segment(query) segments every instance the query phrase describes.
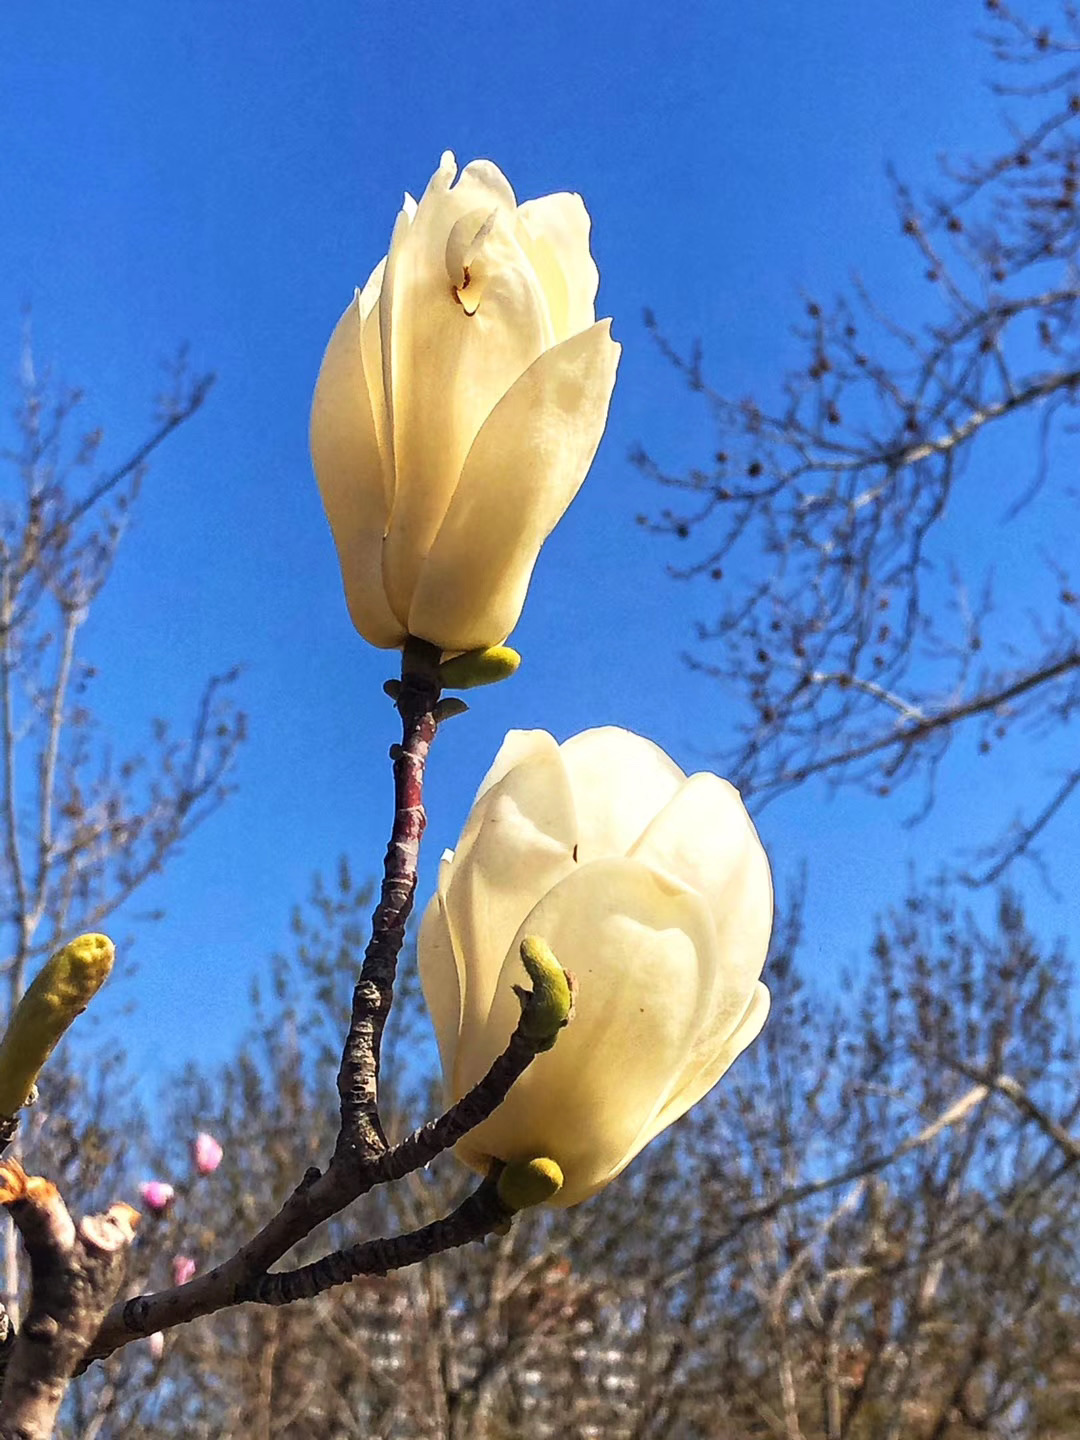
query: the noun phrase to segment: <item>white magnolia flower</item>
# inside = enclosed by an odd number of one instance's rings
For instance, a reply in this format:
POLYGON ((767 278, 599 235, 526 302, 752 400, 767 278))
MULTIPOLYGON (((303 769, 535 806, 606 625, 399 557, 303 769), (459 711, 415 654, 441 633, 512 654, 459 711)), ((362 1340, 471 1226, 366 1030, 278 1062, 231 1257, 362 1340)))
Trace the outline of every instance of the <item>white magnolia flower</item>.
POLYGON ((448 1101, 458 1100, 478 1081, 505 1047, 520 1012, 512 986, 524 979, 518 948, 525 935, 540 936, 578 981, 575 1016, 550 1051, 537 1057, 496 1112, 458 1144, 458 1155, 482 1173, 492 1157, 505 1161, 550 1157, 562 1168, 565 1185, 553 1203, 564 1207, 585 1200, 618 1174, 648 1142, 702 1098, 760 1031, 769 1009, 769 991, 760 981, 772 924, 772 888, 767 858, 736 789, 709 772, 687 776, 653 743, 616 727, 589 730, 560 745, 544 731, 511 731, 479 790, 456 851, 447 853, 419 934, 420 974, 437 1035, 448 1101))
POLYGON ((581 486, 603 433, 620 349, 610 336, 610 321, 594 321, 598 273, 589 251, 590 220, 580 196, 561 192, 519 205, 508 181, 491 161, 473 161, 457 177, 454 156, 447 151, 418 205, 407 195, 386 256, 341 318, 324 356, 311 411, 311 446, 315 472, 338 550, 350 613, 357 630, 374 645, 395 649, 410 633, 452 652, 501 643, 518 620, 539 548, 581 486))

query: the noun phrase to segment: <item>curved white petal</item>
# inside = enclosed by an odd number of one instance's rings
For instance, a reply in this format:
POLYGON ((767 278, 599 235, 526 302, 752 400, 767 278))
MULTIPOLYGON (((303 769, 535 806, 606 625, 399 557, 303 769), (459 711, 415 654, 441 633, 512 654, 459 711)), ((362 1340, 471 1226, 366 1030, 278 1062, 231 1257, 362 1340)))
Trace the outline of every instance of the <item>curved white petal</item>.
POLYGON ((563 192, 528 201, 517 208, 518 222, 525 235, 522 243, 537 272, 548 300, 557 341, 579 333, 593 324, 599 275, 589 248, 590 218, 580 195, 563 192))
POLYGON ((578 813, 578 859, 583 864, 603 856, 627 854, 655 815, 677 794, 686 780, 683 772, 658 745, 621 727, 599 727, 576 734, 559 749, 569 777, 578 813))
POLYGON ((387 518, 381 455, 364 373, 362 299, 373 297, 357 295, 336 326, 324 357, 314 393, 310 425, 310 445, 315 474, 338 553, 351 619, 364 638, 380 648, 394 648, 401 644, 406 632, 388 604, 382 585, 381 554, 387 518))
POLYGON ((638 1138, 634 1153, 638 1153, 669 1125, 675 1122, 706 1095, 762 1030, 770 1010, 771 998, 768 988, 760 981, 755 984, 744 1011, 735 1028, 722 1042, 718 1033, 707 1027, 700 1032, 690 1053, 686 1072, 680 1084, 638 1138))
POLYGON ((712 921, 701 899, 673 881, 628 859, 607 859, 576 870, 554 887, 527 917, 511 945, 484 1028, 470 1047, 459 1047, 457 1092, 479 1077, 506 1045, 520 1010, 511 985, 524 979, 517 947, 524 934, 540 934, 578 982, 575 1017, 551 1051, 539 1056, 515 1085, 501 1108, 459 1144, 458 1154, 481 1171, 491 1155, 506 1160, 546 1155, 560 1163, 566 1180, 555 1205, 573 1206, 629 1160, 636 1138, 679 1073, 709 987, 707 978, 712 962, 712 921))
POLYGON ((447 649, 468 649, 502 642, 518 621, 539 550, 582 484, 604 431, 620 348, 611 338, 606 320, 540 355, 499 401, 474 440, 456 490, 418 578, 407 620, 411 632, 447 649))
POLYGON ((467 167, 452 187, 453 161, 446 156, 407 227, 394 230, 397 255, 392 254, 383 288, 383 351, 393 431, 395 494, 384 558, 385 585, 396 613, 406 613, 423 560, 435 539, 476 434, 502 396, 553 339, 546 301, 533 269, 514 236, 514 193, 494 164, 479 161, 467 167), (447 272, 447 246, 458 222, 474 214, 494 219, 471 263, 471 277, 447 272))
POLYGON ((761 972, 771 933, 773 902, 770 870, 763 847, 737 790, 729 782, 705 771, 692 775, 649 824, 629 853, 643 862, 671 872, 700 893, 710 907, 716 926, 720 964, 717 983, 744 996, 761 972))
POLYGON ((453 859, 445 872, 445 914, 461 973, 460 1042, 451 1084, 459 1095, 484 1074, 471 1063, 477 1052, 477 1037, 484 1029, 496 984, 514 934, 536 901, 576 867, 573 857, 575 817, 573 803, 555 744, 524 759, 487 790, 472 811, 453 859))
POLYGON ((435 894, 425 909, 417 940, 418 969, 425 1001, 430 1014, 437 1041, 444 1083, 444 1098, 448 1104, 452 1102, 449 1080, 453 1072, 460 1028, 461 994, 458 965, 441 895, 435 894))
POLYGON ((508 731, 491 766, 478 787, 473 803, 475 805, 485 793, 503 778, 510 770, 534 756, 555 753, 559 747, 553 736, 542 730, 515 730, 508 731))
POLYGON ((380 327, 380 297, 388 259, 384 257, 372 273, 360 294, 359 303, 362 337, 361 348, 364 377, 380 454, 386 511, 388 516, 392 502, 394 481, 392 451, 392 436, 384 389, 380 327))

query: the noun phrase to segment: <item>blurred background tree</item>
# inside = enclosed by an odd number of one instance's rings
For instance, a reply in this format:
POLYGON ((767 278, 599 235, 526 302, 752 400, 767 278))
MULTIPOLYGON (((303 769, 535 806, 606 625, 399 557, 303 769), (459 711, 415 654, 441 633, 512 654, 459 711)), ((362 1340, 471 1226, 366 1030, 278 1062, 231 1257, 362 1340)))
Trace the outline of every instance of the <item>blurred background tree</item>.
POLYGON ((688 664, 717 677, 736 738, 720 759, 725 771, 759 806, 815 777, 880 796, 911 789, 916 819, 933 805, 937 774, 956 745, 994 756, 1001 748, 1032 780, 1027 804, 996 833, 979 837, 955 873, 968 884, 993 883, 1020 857, 1039 863, 1041 840, 1080 785, 1071 725, 1080 711, 1080 577, 1077 557, 1076 414, 1080 383, 1080 347, 1076 332, 1080 246, 1080 20, 1073 5, 1052 6, 1053 23, 1037 25, 999 0, 987 0, 985 41, 998 64, 996 89, 1012 115, 1004 147, 988 158, 945 157, 937 191, 924 201, 894 178, 897 218, 927 290, 922 314, 900 313, 858 283, 832 303, 809 297, 795 331, 803 356, 768 399, 718 393, 706 377, 701 347, 679 354, 647 314, 657 343, 710 411, 718 443, 708 464, 673 474, 643 447, 635 456, 638 467, 673 494, 672 503, 639 522, 687 544, 692 558, 670 569, 677 578, 708 576, 717 582, 718 614, 700 623, 688 664))
MULTIPOLYGON (((1029 810, 935 883, 917 881, 868 935, 859 983, 822 983, 801 945, 799 895, 789 897, 767 972, 775 1007, 763 1035, 717 1091, 586 1207, 520 1218, 506 1237, 277 1311, 247 1307, 121 1350, 72 1387, 62 1433, 73 1438, 185 1435, 497 1439, 520 1435, 821 1440, 1064 1439, 1080 1433, 1077 1170, 1080 1154, 1074 986, 1068 953, 1031 933, 1018 894, 1000 891, 991 920, 965 911, 955 881, 996 883, 1020 857, 1033 858, 1080 782, 1075 758, 1043 778, 1029 810)), ((1071 331, 1077 288, 1074 166, 1080 162, 1080 21, 1068 5, 1046 31, 994 3, 985 19, 1006 90, 1027 119, 996 158, 947 166, 938 197, 918 202, 897 182, 899 221, 926 276, 929 318, 897 317, 858 289, 832 306, 809 300, 800 329, 809 356, 773 405, 725 398, 708 387, 700 355, 668 354, 713 410, 720 438, 708 469, 673 476, 643 451, 637 462, 681 497, 649 524, 701 550, 683 572, 715 575, 723 609, 701 632, 691 663, 711 670, 743 707, 729 772, 758 803, 819 777, 879 793, 913 785, 924 808, 952 746, 967 734, 992 758, 1005 740, 1032 762, 1066 740, 1080 686, 1070 430, 1080 359, 1071 331), (965 535, 948 532, 965 486, 980 486, 970 513, 989 524, 1045 510, 1052 547, 1018 557, 1044 602, 1024 618, 993 606, 993 588, 964 568, 965 535), (1007 433, 1026 463, 998 465, 993 437, 1007 433)), ((370 893, 345 867, 295 914, 293 951, 276 959, 250 1035, 222 1068, 190 1067, 153 1114, 124 1088, 122 1062, 66 1051, 30 1128, 36 1163, 87 1209, 155 1174, 176 1186, 174 1207, 143 1222, 130 1283, 133 1291, 167 1284, 177 1256, 210 1266, 278 1205, 336 1134, 335 1055, 366 930, 370 893), (221 1139, 226 1159, 212 1177, 192 1174, 189 1141, 203 1127, 221 1139)), ((466 1192, 467 1175, 446 1158, 402 1186, 377 1190, 303 1245, 302 1261, 334 1242, 415 1227, 445 1212, 466 1192)), ((433 1108, 434 1053, 415 988, 404 985, 392 1018, 387 1115, 398 1135, 433 1108)))
MULTIPOLYGON (((0 504, 0 826, 4 862, 0 872, 0 969, 5 1017, 11 1013, 40 962, 79 932, 104 929, 228 794, 230 769, 244 732, 244 719, 228 698, 232 673, 207 681, 191 726, 178 736, 164 719, 156 720, 144 749, 120 756, 95 719, 92 690, 98 667, 81 651, 81 633, 109 576, 152 456, 202 405, 214 377, 191 375, 183 355, 171 366, 148 435, 118 458, 107 461, 103 430, 82 420, 83 393, 56 382, 36 365, 26 319, 10 443, 0 450, 5 479, 0 504)), ((4 1306, 17 1321, 19 1274, 15 1233, 5 1216, 4 1306)), ((54 1096, 30 1124, 39 1130, 50 1111, 55 1137, 73 1145, 65 1105, 54 1096)), ((104 1071, 87 1120, 99 1135, 110 1085, 104 1071)))
MULTIPOLYGON (((1065 954, 1040 946, 1007 896, 992 927, 983 930, 941 891, 908 897, 879 927, 864 984, 831 1000, 799 976, 797 903, 776 943, 770 970, 776 1008, 762 1037, 730 1079, 595 1200, 575 1211, 521 1216, 507 1236, 275 1311, 248 1306, 167 1334, 159 1358, 147 1339, 127 1346, 72 1387, 65 1436, 396 1437, 752 1437, 1062 1437, 1080 1427, 1077 1164, 1076 1049, 1068 1017, 1072 979, 1065 954)), ((259 1022, 235 1059, 216 1073, 189 1068, 153 1126, 124 1125, 139 1160, 178 1189, 172 1210, 144 1222, 131 1289, 166 1285, 175 1255, 211 1265, 278 1204, 336 1133, 335 1055, 371 893, 344 868, 294 916, 294 953, 275 960, 269 995, 254 997, 259 1022), (204 1125, 221 1139, 226 1157, 214 1176, 193 1177, 187 1142, 204 1125)), ((334 1241, 401 1230, 444 1215, 470 1185, 465 1170, 447 1157, 405 1185, 379 1189, 302 1247, 304 1260, 334 1241)), ((416 989, 407 985, 395 1010, 386 1074, 398 1077, 389 1111, 400 1134, 431 1108, 432 1048, 416 989)), ((107 1128, 99 1150, 114 1152, 107 1128)))

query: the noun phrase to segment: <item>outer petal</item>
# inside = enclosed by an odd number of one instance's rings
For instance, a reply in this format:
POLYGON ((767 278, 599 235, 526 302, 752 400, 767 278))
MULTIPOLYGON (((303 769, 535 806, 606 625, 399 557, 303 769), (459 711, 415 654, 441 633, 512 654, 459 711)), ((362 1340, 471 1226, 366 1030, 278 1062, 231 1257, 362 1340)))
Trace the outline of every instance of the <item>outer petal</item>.
POLYGON ((716 927, 721 964, 718 980, 722 987, 737 992, 740 1008, 753 982, 760 976, 768 947, 773 911, 772 885, 768 861, 756 831, 736 789, 728 782, 705 771, 691 776, 665 807, 661 809, 629 852, 637 859, 673 874, 701 894, 710 907, 716 927))
POLYGON ((468 1076, 463 1071, 464 1043, 458 1056, 459 1086, 480 1075, 503 1048, 516 1022, 518 1005, 511 986, 522 978, 517 946, 524 933, 541 934, 578 981, 575 1018, 551 1051, 536 1058, 496 1113, 462 1141, 457 1153, 481 1171, 491 1156, 507 1159, 549 1155, 562 1166, 566 1183, 555 1204, 575 1205, 632 1157, 637 1138, 678 1075, 695 1032, 713 962, 711 919, 700 899, 675 882, 627 859, 610 859, 573 871, 536 906, 516 935, 500 977, 487 1025, 471 1049, 468 1076))
POLYGON ((535 756, 552 754, 560 748, 549 732, 538 730, 512 730, 508 732, 491 766, 481 782, 474 799, 474 806, 482 796, 516 766, 535 756))
POLYGON ((577 838, 579 862, 583 864, 604 856, 627 854, 655 815, 677 795, 685 782, 685 774, 657 744, 619 727, 599 727, 576 734, 559 748, 570 779, 579 818, 577 838))
POLYGON ((769 1012, 771 1000, 769 989, 762 983, 756 982, 742 1017, 733 1032, 722 1043, 711 1027, 706 1027, 698 1036, 689 1058, 690 1062, 683 1080, 638 1138, 634 1153, 638 1153, 660 1133, 683 1115, 707 1094, 758 1035, 763 1027, 769 1012))
POLYGON ((408 618, 411 632, 447 649, 468 649, 502 642, 518 621, 539 549, 581 486, 603 434, 620 348, 610 337, 608 320, 552 348, 535 360, 496 406, 471 447, 461 479, 419 577, 408 618))
POLYGON ((425 1001, 431 1017, 438 1046, 447 1103, 451 1100, 449 1080, 453 1072, 460 1028, 461 994, 458 966, 441 893, 436 893, 426 907, 419 931, 417 946, 419 973, 425 1001))
POLYGON ((392 502, 394 482, 392 446, 392 433, 385 399, 381 349, 379 303, 387 262, 384 256, 367 281, 359 300, 362 334, 361 346, 364 377, 382 463, 382 472, 387 516, 392 502))
POLYGON ((546 301, 534 271, 514 235, 514 195, 503 175, 487 161, 467 166, 456 186, 450 187, 454 166, 450 155, 433 178, 408 229, 401 232, 400 251, 384 286, 383 343, 385 360, 389 335, 390 377, 387 386, 393 423, 396 490, 385 555, 386 590, 397 613, 406 613, 419 570, 447 510, 471 444, 491 410, 522 373, 554 340, 546 301), (469 249, 455 227, 465 221, 485 235, 472 261, 471 281, 481 300, 471 311, 465 301, 471 276, 447 273, 448 245, 455 264, 469 249))
POLYGON ((513 937, 525 916, 545 893, 576 868, 573 856, 575 819, 573 802, 555 743, 510 769, 474 806, 457 852, 446 873, 445 908, 453 948, 459 960, 461 1024, 455 1071, 447 1072, 456 1095, 460 1095, 484 1073, 471 1063, 477 1052, 477 1038, 485 1027, 496 984, 513 937))
POLYGON ((351 619, 362 636, 377 647, 394 648, 402 643, 405 631, 388 604, 381 580, 381 552, 387 516, 378 439, 364 375, 362 338, 364 318, 360 302, 373 303, 374 296, 367 290, 347 308, 331 337, 317 380, 311 412, 310 443, 316 477, 338 553, 351 619))
POLYGON ((557 193, 527 202, 518 208, 519 229, 525 232, 522 243, 537 272, 549 303, 556 340, 560 341, 586 329, 594 323, 599 274, 589 250, 590 218, 580 195, 571 193, 557 193))

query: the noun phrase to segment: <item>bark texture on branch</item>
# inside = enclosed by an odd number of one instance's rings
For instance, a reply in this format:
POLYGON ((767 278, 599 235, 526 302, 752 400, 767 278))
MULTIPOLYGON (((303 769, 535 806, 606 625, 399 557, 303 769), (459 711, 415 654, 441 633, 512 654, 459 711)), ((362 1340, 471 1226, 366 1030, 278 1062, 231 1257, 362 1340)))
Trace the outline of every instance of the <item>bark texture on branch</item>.
POLYGON ((30 1261, 32 1294, 28 1313, 10 1352, 0 1404, 0 1440, 46 1440, 51 1435, 66 1389, 122 1282, 126 1251, 133 1238, 137 1212, 124 1203, 113 1204, 105 1215, 90 1216, 75 1224, 55 1186, 40 1177, 28 1176, 15 1160, 0 1165, 0 1202, 7 1206, 20 1233, 30 1261))

